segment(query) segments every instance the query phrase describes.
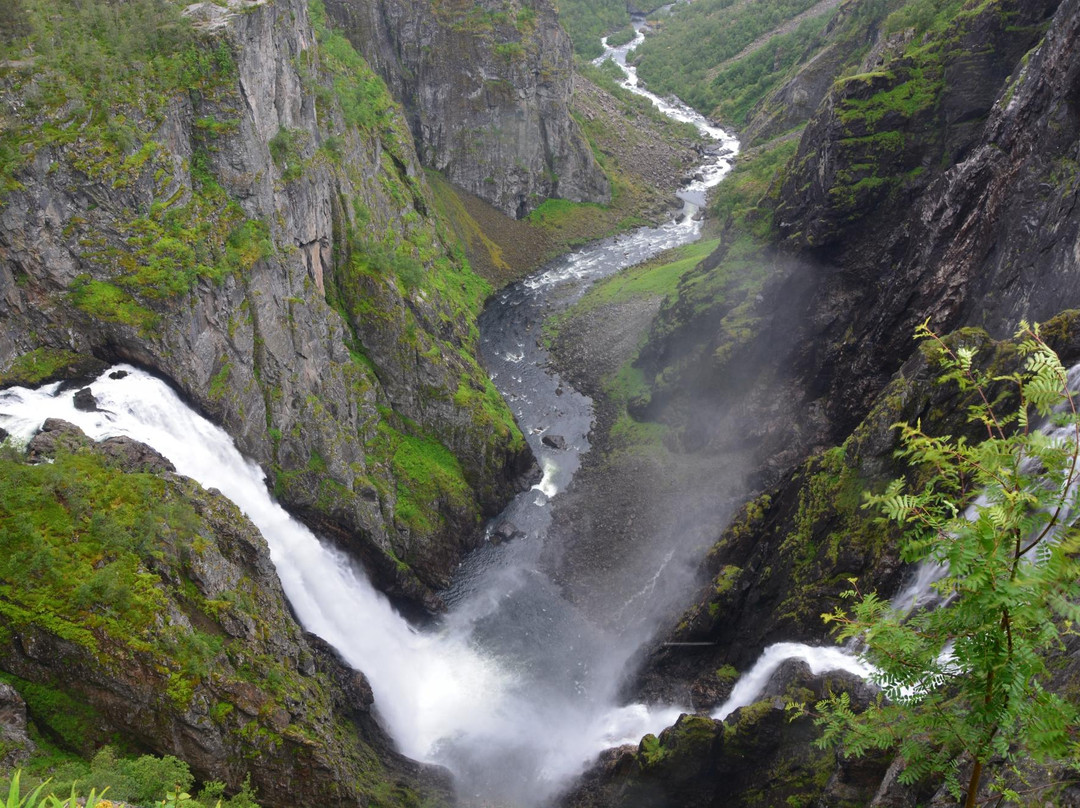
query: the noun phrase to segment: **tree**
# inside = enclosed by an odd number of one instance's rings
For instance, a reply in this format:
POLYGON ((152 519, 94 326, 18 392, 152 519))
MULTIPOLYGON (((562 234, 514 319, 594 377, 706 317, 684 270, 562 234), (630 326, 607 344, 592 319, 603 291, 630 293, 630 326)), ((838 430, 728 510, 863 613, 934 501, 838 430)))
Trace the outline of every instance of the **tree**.
POLYGON ((917 484, 896 480, 880 495, 868 495, 866 505, 905 527, 904 561, 942 564, 944 573, 935 586, 942 605, 901 614, 877 594, 845 593, 854 604, 822 616, 837 626, 839 639, 859 642, 882 690, 877 704, 856 716, 845 694, 819 703, 817 723, 824 729, 821 746, 840 744, 856 757, 872 749, 897 750, 906 764, 900 782, 914 783, 928 776, 942 776, 954 797, 973 807, 988 762, 1002 762, 992 786, 997 797, 1015 798, 1005 775, 1024 759, 1077 762, 1080 712, 1075 704, 1045 689, 1048 676, 1045 657, 1080 620, 1080 566, 1074 556, 1080 548, 1080 532, 1072 525, 1079 486, 1080 421, 1075 394, 1069 390, 1066 370, 1035 327, 1023 323, 1017 336, 1024 369, 999 376, 976 368, 973 347, 952 348, 923 325, 916 337, 929 339, 944 368, 941 383, 954 383, 974 398, 968 417, 986 430, 984 440, 929 436, 920 425, 896 424, 902 434, 901 456, 911 462, 917 484), (972 767, 964 786, 959 773, 964 752, 972 767), (1034 429, 1035 414, 1055 428, 1034 429))

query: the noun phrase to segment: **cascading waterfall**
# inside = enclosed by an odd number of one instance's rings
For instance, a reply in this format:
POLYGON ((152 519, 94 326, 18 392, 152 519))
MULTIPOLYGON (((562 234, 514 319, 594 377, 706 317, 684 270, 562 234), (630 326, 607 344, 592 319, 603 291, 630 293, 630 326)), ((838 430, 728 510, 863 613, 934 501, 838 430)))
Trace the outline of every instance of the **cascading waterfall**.
POLYGON ((481 655, 441 635, 415 632, 345 556, 323 543, 270 497, 261 469, 239 453, 229 435, 189 409, 164 382, 134 367, 118 366, 91 383, 100 412, 77 411, 71 395, 58 395, 60 383, 33 390, 15 387, 0 393, 0 422, 12 435, 25 440, 35 433, 46 418, 59 418, 75 424, 96 441, 121 434, 152 446, 175 465, 178 472, 223 493, 246 513, 265 538, 284 590, 304 627, 332 643, 349 664, 364 671, 370 679, 381 715, 406 755, 423 758, 435 741, 457 730, 465 720, 490 721, 500 692, 511 685, 512 676, 481 655), (357 630, 357 615, 364 615, 363 630, 357 630))

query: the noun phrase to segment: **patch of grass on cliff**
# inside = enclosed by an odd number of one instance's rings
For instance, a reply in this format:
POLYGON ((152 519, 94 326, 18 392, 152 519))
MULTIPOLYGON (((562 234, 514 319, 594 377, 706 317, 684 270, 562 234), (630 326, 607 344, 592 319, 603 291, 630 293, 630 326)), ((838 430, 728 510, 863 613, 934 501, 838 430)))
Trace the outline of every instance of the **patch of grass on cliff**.
POLYGON ((0 193, 19 189, 18 170, 42 147, 63 148, 74 165, 90 175, 123 186, 130 183, 150 157, 151 135, 176 96, 194 90, 211 94, 236 71, 227 45, 221 43, 215 50, 200 41, 189 20, 180 13, 185 4, 166 0, 132 0, 121 5, 101 0, 19 0, 22 20, 16 35, 0 42, 0 73, 21 100, 0 131, 0 193))
POLYGON ((387 125, 392 117, 395 104, 380 76, 374 72, 368 63, 353 47, 343 34, 329 25, 322 0, 311 0, 309 7, 310 18, 318 40, 322 68, 333 76, 333 89, 346 123, 364 129, 373 130, 387 125))
POLYGON ((16 357, 0 374, 0 385, 17 384, 25 386, 33 386, 60 378, 67 373, 69 368, 76 368, 86 365, 87 357, 68 350, 40 347, 16 357))
POLYGON ((73 305, 98 319, 126 324, 146 333, 158 324, 158 315, 138 302, 127 292, 111 283, 92 279, 89 275, 83 274, 76 277, 69 289, 69 298, 73 305))
POLYGON ((196 148, 190 162, 191 190, 154 137, 169 108, 185 96, 197 101, 220 99, 234 87, 236 69, 229 43, 202 38, 181 11, 184 5, 170 0, 132 0, 121 5, 101 0, 20 0, 25 23, 19 35, 0 46, 0 72, 17 100, 0 131, 0 206, 6 193, 21 190, 20 171, 40 152, 47 149, 53 170, 61 167, 109 194, 139 187, 152 189, 153 202, 138 212, 120 213, 118 228, 123 243, 110 242, 82 215, 66 221, 64 235, 79 246, 81 257, 97 265, 108 277, 74 286, 71 291, 77 306, 95 317, 145 328, 154 325, 140 301, 186 294, 200 278, 219 280, 229 273, 245 270, 272 251, 265 224, 249 221, 237 202, 229 198, 208 171, 207 151, 215 139, 235 131, 235 122, 200 117, 192 133, 196 148))
POLYGON ((624 0, 561 0, 558 4, 559 19, 571 37, 575 52, 584 59, 590 59, 600 56, 603 50, 599 40, 606 34, 621 29, 630 24, 630 17, 624 0))
POLYGON ((54 463, 29 465, 9 453, 0 459, 0 522, 4 527, 5 551, 0 560, 0 614, 6 623, 20 625, 29 622, 96 652, 106 644, 145 650, 157 642, 158 622, 167 604, 161 580, 154 568, 170 548, 192 541, 196 518, 189 507, 166 496, 163 481, 149 474, 125 474, 112 471, 100 457, 83 453, 59 456, 54 463))
POLYGON ((441 506, 468 508, 472 501, 472 492, 465 478, 459 461, 447 448, 433 438, 419 434, 408 434, 397 429, 385 418, 379 423, 375 440, 369 447, 373 457, 389 463, 396 481, 395 518, 414 531, 426 535, 434 534, 444 523, 441 506))
POLYGON ((731 172, 715 190, 710 203, 710 210, 719 219, 751 233, 759 239, 768 239, 773 231, 773 212, 775 200, 786 167, 798 150, 799 140, 797 130, 767 144, 739 155, 731 172))

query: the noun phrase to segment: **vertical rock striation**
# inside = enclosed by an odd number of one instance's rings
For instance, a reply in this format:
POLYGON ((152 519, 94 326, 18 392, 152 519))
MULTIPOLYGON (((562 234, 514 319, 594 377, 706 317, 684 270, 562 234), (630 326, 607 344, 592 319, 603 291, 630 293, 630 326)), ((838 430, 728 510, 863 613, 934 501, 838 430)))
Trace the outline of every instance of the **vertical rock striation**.
POLYGON ((32 58, 0 67, 6 122, 23 134, 22 160, 0 205, 0 364, 13 379, 28 367, 81 354, 132 361, 167 376, 268 471, 279 498, 357 553, 389 592, 435 607, 432 590, 443 586, 461 553, 475 541, 480 518, 497 510, 528 463, 528 451, 507 410, 475 359, 477 315, 488 287, 470 271, 438 221, 403 118, 380 81, 342 37, 326 26, 321 6, 300 0, 234 1, 225 6, 201 2, 186 10, 197 30, 192 59, 204 73, 184 90, 110 112, 131 130, 135 143, 113 148, 70 114, 71 105, 26 104, 49 76, 32 58))
POLYGON ((422 163, 442 172, 453 182, 510 215, 520 218, 551 196, 574 201, 609 202, 608 185, 569 109, 573 86, 573 57, 570 40, 558 23, 553 5, 545 0, 486 0, 477 4, 455 0, 432 2, 329 0, 327 10, 379 72, 405 108, 422 163))

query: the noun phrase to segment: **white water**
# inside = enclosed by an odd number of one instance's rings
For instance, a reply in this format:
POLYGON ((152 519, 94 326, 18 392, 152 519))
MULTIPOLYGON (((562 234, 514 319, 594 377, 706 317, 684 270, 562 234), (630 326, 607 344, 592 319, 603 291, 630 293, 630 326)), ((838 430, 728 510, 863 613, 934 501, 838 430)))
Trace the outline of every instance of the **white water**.
POLYGON ((844 670, 866 680, 872 673, 872 668, 839 647, 813 647, 797 643, 781 642, 767 647, 752 667, 739 678, 727 701, 712 713, 713 718, 722 720, 737 709, 750 705, 756 701, 777 669, 786 661, 796 659, 805 661, 814 675, 829 671, 844 670))
POLYGON ((737 138, 711 122, 702 115, 675 97, 662 98, 645 89, 641 84, 635 67, 627 63, 628 54, 644 41, 644 22, 635 22, 636 37, 626 44, 617 48, 608 48, 606 37, 601 40, 606 52, 593 61, 595 65, 610 60, 617 64, 626 75, 621 85, 632 92, 648 99, 663 113, 674 120, 692 124, 704 135, 718 142, 720 148, 714 160, 695 170, 701 177, 689 183, 680 191, 679 197, 699 208, 704 206, 706 191, 720 182, 730 169, 733 156, 738 153, 739 145, 737 138))
MULTIPOLYGON (((795 643, 778 643, 766 648, 753 667, 740 677, 727 701, 712 713, 713 718, 723 719, 736 709, 753 703, 759 696, 778 667, 787 659, 804 659, 815 674, 830 670, 844 670, 874 682, 877 671, 852 647, 816 647, 795 643)), ((896 612, 909 612, 915 609, 933 609, 947 604, 951 596, 936 585, 947 575, 948 565, 929 558, 917 565, 909 581, 892 599, 891 606, 896 612)), ((1055 528, 1043 543, 1043 548, 1053 542, 1055 534, 1065 525, 1071 524, 1080 485, 1080 480, 1073 480, 1069 490, 1062 492, 1065 505, 1055 528)), ((1076 429, 1071 423, 1060 426, 1048 423, 1039 427, 1051 440, 1066 445, 1076 442, 1076 429)), ((939 671, 943 672, 959 665, 953 658, 953 646, 951 642, 945 645, 937 659, 939 671)), ((921 692, 921 685, 890 691, 890 696, 899 699, 914 698, 921 692)), ((1070 390, 1076 391, 1080 385, 1080 363, 1067 370, 1067 383, 1070 390)), ((965 516, 970 519, 975 517, 979 508, 987 503, 986 495, 980 494, 965 510, 965 516)), ((1032 473, 1037 470, 1037 460, 1033 458, 1022 463, 1023 472, 1032 473)), ((1030 561, 1033 551, 1027 553, 1030 561)))
POLYGON ((58 383, 36 390, 13 388, 0 393, 0 424, 14 435, 25 440, 34 434, 47 417, 55 417, 74 423, 96 440, 123 434, 154 447, 176 465, 177 471, 223 493, 245 512, 266 538, 284 590, 304 627, 329 641, 350 664, 368 675, 381 714, 405 754, 423 759, 437 741, 467 724, 482 725, 499 721, 500 695, 513 685, 512 675, 448 637, 417 633, 343 556, 323 543, 270 498, 261 469, 240 454, 227 434, 189 409, 164 382, 138 369, 120 365, 129 375, 116 381, 104 375, 91 384, 102 412, 76 411, 71 393, 54 396, 58 383))

